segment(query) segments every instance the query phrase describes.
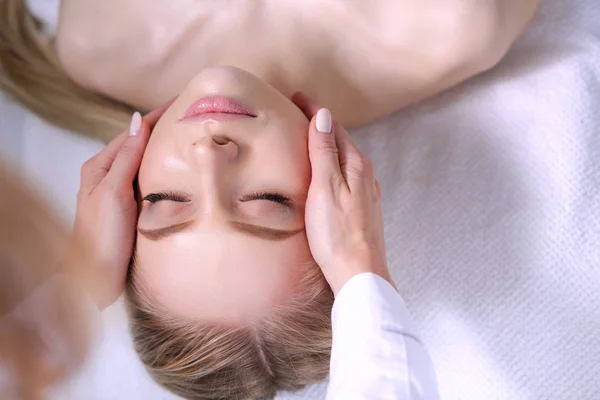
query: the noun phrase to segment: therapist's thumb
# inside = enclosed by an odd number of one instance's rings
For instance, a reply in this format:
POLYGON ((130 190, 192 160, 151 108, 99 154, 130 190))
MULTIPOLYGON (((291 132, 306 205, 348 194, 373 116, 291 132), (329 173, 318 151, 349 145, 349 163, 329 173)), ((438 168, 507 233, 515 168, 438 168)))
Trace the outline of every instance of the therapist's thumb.
POLYGON ((325 108, 320 108, 311 121, 309 132, 309 154, 312 171, 312 178, 313 182, 333 182, 338 181, 342 177, 339 162, 339 152, 336 140, 332 116, 329 110, 325 108))

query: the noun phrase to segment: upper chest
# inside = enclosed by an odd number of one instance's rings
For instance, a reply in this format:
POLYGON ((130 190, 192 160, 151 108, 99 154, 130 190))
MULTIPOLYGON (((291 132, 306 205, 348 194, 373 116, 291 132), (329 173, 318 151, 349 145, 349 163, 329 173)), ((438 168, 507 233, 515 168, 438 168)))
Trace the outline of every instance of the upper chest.
MULTIPOLYGON (((260 56, 265 59, 273 58, 271 53, 278 53, 281 61, 290 60, 288 52, 304 52, 305 56, 311 57, 306 51, 333 55, 342 49, 347 54, 355 53, 363 57, 372 54, 373 36, 384 43, 388 34, 394 39, 398 36, 388 28, 405 25, 399 20, 398 1, 386 0, 374 0, 367 5, 359 1, 317 0, 289 1, 267 0, 162 0, 149 2, 142 0, 61 0, 60 14, 56 40, 63 53, 74 53, 81 57, 93 58, 99 69, 108 58, 114 64, 138 69, 173 61, 173 55, 195 58, 201 57, 209 63, 238 58, 242 63, 244 58, 260 56)), ((401 0, 408 8, 416 0, 401 0)), ((414 18, 414 13, 405 13, 406 17, 414 18)))
MULTIPOLYGON (((354 124, 374 118, 396 108, 397 101, 390 102, 387 98, 391 87, 403 87, 394 60, 397 46, 385 46, 398 36, 390 27, 394 26, 407 28, 410 24, 397 20, 392 24, 390 15, 404 15, 407 20, 416 16, 396 13, 397 3, 390 0, 373 0, 368 7, 357 1, 311 0, 296 1, 264 0, 167 0, 148 2, 141 0, 62 0, 56 42, 59 58, 67 73, 82 86, 141 109, 153 109, 182 91, 192 78, 205 67, 217 65, 234 65, 257 75, 288 96, 295 90, 303 90, 334 111, 342 121, 354 124)), ((414 4, 416 0, 402 0, 414 4)))

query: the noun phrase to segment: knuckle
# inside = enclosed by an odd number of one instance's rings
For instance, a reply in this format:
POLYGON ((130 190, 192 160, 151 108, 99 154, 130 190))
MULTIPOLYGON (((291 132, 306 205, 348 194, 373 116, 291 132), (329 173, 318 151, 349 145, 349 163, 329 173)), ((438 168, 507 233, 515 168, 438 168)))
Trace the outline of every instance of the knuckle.
POLYGON ((370 158, 363 154, 362 156, 361 154, 361 164, 363 169, 366 174, 373 175, 374 173, 374 166, 372 161, 370 158))
POLYGON ((343 176, 339 174, 334 174, 329 177, 329 183, 332 193, 337 194, 340 188, 344 187, 346 184, 346 182, 343 176))
POLYGON ((118 182, 110 180, 106 180, 108 181, 103 185, 102 190, 103 196, 106 200, 115 201, 119 201, 126 197, 127 193, 127 188, 123 185, 118 182))
POLYGON ((361 156, 361 161, 366 169, 372 169, 374 168, 372 160, 367 156, 363 154, 361 156))
POLYGON ((117 159, 120 158, 127 158, 132 152, 132 146, 131 146, 127 143, 125 143, 119 150, 116 157, 117 159))
POLYGON ((115 191, 113 192, 116 200, 119 204, 123 204, 130 201, 133 197, 133 190, 132 186, 128 185, 120 184, 121 185, 116 185, 115 191))
POLYGON ((355 178, 360 178, 364 176, 365 172, 364 166, 362 164, 358 163, 348 163, 345 167, 346 172, 348 176, 355 178))
POLYGON ((77 194, 76 200, 77 198, 77 203, 80 204, 85 200, 87 196, 85 194, 82 189, 80 189, 77 194))
POLYGON ((88 176, 93 172, 95 164, 95 162, 94 158, 90 158, 90 159, 83 163, 83 164, 80 171, 81 175, 82 178, 88 176))
POLYGON ((375 199, 378 201, 380 201, 382 197, 382 191, 381 186, 378 180, 376 180, 375 183, 375 199))
POLYGON ((338 154, 338 149, 334 141, 332 140, 322 140, 317 143, 316 148, 319 152, 329 154, 338 154))
POLYGON ((360 155, 356 155, 352 157, 349 157, 348 163, 348 167, 355 175, 359 175, 361 176, 365 174, 368 170, 368 167, 364 161, 364 158, 360 155))

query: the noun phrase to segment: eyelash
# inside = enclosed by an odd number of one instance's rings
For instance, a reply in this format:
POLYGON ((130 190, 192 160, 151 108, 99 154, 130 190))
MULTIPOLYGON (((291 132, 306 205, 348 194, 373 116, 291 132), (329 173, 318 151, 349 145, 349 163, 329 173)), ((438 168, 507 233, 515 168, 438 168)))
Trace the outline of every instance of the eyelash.
POLYGON ((141 200, 145 201, 149 201, 151 203, 156 203, 162 201, 187 202, 191 201, 184 196, 176 193, 170 192, 161 192, 159 193, 152 193, 146 196, 141 200))
POLYGON ((268 192, 256 192, 242 197, 241 201, 244 202, 256 200, 265 200, 277 203, 284 205, 287 205, 291 203, 291 199, 283 195, 278 193, 268 192))
MULTIPOLYGON (((291 203, 291 199, 279 193, 267 192, 256 192, 243 196, 241 200, 243 202, 258 200, 264 200, 273 202, 284 205, 291 203)), ((189 202, 190 200, 184 196, 173 192, 162 192, 158 193, 152 193, 146 196, 141 200, 148 201, 151 203, 156 203, 162 201, 185 202, 189 202)))

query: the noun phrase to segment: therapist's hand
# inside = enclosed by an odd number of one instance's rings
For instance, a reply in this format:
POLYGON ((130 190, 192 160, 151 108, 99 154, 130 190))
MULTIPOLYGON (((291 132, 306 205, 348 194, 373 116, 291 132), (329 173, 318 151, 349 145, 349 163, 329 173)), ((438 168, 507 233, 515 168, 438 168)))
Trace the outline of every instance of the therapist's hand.
POLYGON ((81 169, 81 179, 77 202, 77 209, 73 234, 73 247, 83 247, 92 261, 89 267, 67 271, 78 279, 89 291, 101 310, 116 301, 124 289, 129 263, 133 252, 138 212, 138 207, 134 192, 134 183, 152 128, 170 104, 170 103, 142 118, 137 112, 133 117, 129 131, 123 132, 98 154, 87 161, 81 169))
POLYGON ((373 165, 370 159, 359 150, 346 130, 338 123, 331 118, 331 114, 302 93, 296 93, 292 99, 311 121, 309 131, 309 152, 312 174, 305 210, 306 231, 311 252, 336 296, 345 283, 355 275, 366 272, 371 272, 379 275, 393 284, 387 265, 384 237, 381 203, 381 189, 375 178, 373 165))

